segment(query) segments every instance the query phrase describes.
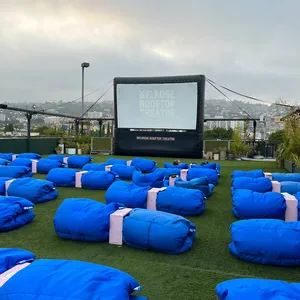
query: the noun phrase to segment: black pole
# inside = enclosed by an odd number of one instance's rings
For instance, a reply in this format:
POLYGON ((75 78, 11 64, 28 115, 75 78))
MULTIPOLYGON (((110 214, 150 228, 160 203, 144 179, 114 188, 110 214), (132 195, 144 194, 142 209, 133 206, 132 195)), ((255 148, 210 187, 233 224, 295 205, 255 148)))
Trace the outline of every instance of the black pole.
POLYGON ((99 124, 99 135, 101 138, 102 134, 102 130, 103 120, 98 120, 99 124))
POLYGON ((255 119, 253 122, 253 146, 255 144, 256 136, 257 121, 255 119))
POLYGON ((30 152, 30 146, 31 130, 31 124, 32 114, 27 113, 26 115, 27 121, 27 152, 30 152))
POLYGON ((75 134, 78 135, 79 133, 79 120, 76 119, 75 122, 75 134))

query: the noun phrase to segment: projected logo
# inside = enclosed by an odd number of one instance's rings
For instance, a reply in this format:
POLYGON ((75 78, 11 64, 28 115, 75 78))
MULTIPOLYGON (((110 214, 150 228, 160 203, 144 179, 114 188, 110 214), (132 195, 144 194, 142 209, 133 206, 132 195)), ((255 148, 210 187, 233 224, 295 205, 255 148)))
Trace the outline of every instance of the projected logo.
POLYGON ((175 109, 176 101, 176 95, 175 90, 171 89, 165 90, 141 89, 139 95, 140 101, 139 99, 140 110, 141 116, 146 117, 154 118, 161 117, 163 118, 174 117, 176 113, 175 109))

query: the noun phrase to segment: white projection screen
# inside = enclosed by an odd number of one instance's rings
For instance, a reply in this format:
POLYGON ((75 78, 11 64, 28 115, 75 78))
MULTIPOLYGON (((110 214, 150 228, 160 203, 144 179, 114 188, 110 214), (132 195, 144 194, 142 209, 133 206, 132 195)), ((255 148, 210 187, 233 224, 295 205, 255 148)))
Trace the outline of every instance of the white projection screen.
POLYGON ((197 82, 187 82, 185 83, 169 83, 133 84, 117 84, 116 92, 117 106, 118 110, 117 117, 118 128, 129 129, 167 129, 174 130, 178 129, 185 130, 195 130, 197 123, 197 115, 198 89, 197 82))

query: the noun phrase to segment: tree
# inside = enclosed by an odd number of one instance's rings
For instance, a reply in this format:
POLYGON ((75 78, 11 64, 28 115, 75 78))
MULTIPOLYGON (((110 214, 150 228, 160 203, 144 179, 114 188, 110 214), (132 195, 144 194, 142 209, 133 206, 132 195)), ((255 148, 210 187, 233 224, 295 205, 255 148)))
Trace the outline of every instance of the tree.
POLYGON ((269 136, 268 141, 271 142, 280 142, 280 143, 284 141, 285 134, 285 130, 279 130, 275 132, 274 132, 269 136))
POLYGON ((8 124, 6 125, 5 125, 4 130, 5 134, 7 132, 14 132, 14 125, 12 124, 8 124))
POLYGON ((234 129, 232 137, 232 142, 230 148, 231 153, 236 157, 240 157, 243 155, 247 155, 251 150, 251 146, 243 142, 241 137, 243 130, 239 126, 234 129))

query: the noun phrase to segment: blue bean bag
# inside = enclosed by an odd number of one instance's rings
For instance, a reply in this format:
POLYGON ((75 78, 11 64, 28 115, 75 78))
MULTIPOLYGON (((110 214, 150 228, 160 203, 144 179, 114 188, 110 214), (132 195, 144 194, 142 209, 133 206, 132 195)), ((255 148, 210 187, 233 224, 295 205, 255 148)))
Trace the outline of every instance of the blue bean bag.
POLYGON ((216 289, 216 293, 220 300, 293 300, 300 299, 299 295, 300 293, 300 283, 289 283, 279 280, 270 280, 250 278, 243 278, 241 279, 235 279, 226 281, 221 283, 217 285, 216 289))
POLYGON ((300 182, 288 181, 282 181, 284 182, 280 182, 281 186, 281 193, 285 193, 284 192, 288 193, 292 195, 297 194, 299 191, 300 193, 300 182))
POLYGON ((0 248, 0 274, 1 274, 14 267, 18 264, 22 262, 31 262, 35 259, 35 255, 30 252, 26 250, 15 248, 0 248))
POLYGON ((0 153, 0 158, 5 160, 12 161, 13 153, 0 153))
POLYGON ((68 156, 61 154, 53 154, 51 155, 50 155, 46 158, 48 159, 55 160, 63 162, 64 158, 68 156))
MULTIPOLYGON (((159 192, 156 201, 156 206, 157 210, 180 215, 193 216, 202 214, 205 208, 205 200, 204 194, 200 191, 174 187, 169 187, 159 192)), ((106 204, 113 203, 119 203, 130 208, 147 208, 147 201, 148 191, 152 188, 148 187, 139 187, 131 183, 120 181, 112 184, 107 191, 105 195, 106 204)))
POLYGON ((133 166, 137 168, 139 170, 144 173, 150 173, 157 169, 157 165, 156 161, 150 160, 151 159, 139 158, 134 158, 131 163, 131 166, 133 166))
POLYGON ((112 172, 104 171, 90 171, 88 172, 83 174, 81 178, 82 188, 92 190, 107 190, 112 183, 120 177, 116 174, 112 172))
POLYGON ((105 199, 107 204, 114 203, 120 203, 126 207, 133 208, 147 208, 147 199, 148 191, 152 188, 147 186, 145 187, 140 187, 134 184, 123 181, 115 181, 107 190, 105 194, 105 199))
POLYGON ((113 158, 109 158, 106 163, 108 165, 116 165, 114 164, 123 165, 127 165, 127 160, 113 158))
POLYGON ((218 183, 218 175, 217 171, 212 169, 206 168, 192 168, 188 170, 187 175, 187 180, 189 181, 196 178, 207 177, 209 183, 215 185, 219 184, 218 183))
POLYGON ((46 159, 40 159, 37 164, 37 173, 42 174, 48 174, 50 170, 56 168, 60 168, 65 167, 65 165, 62 161, 58 160, 46 159))
POLYGON ((173 175, 178 175, 179 177, 181 170, 182 169, 174 168, 159 168, 154 171, 158 172, 158 170, 164 173, 165 178, 168 178, 173 175))
POLYGON ((204 212, 205 208, 205 197, 202 191, 189 189, 178 187, 169 187, 164 190, 159 192, 157 197, 156 204, 156 208, 158 211, 162 211, 185 216, 193 216, 200 215, 204 212))
POLYGON ((123 240, 128 245, 135 248, 144 249, 171 254, 178 254, 186 252, 191 249, 196 233, 196 229, 195 225, 185 218, 164 212, 141 209, 135 209, 130 212, 129 216, 124 218, 123 229, 123 240))
POLYGON ((46 180, 30 178, 20 178, 22 179, 17 179, 12 182, 9 186, 7 192, 8 196, 13 196, 25 198, 35 204, 47 202, 57 198, 58 192, 52 182, 46 180))
POLYGON ((35 153, 20 153, 22 154, 18 154, 17 158, 27 158, 37 160, 41 159, 43 157, 39 154, 35 153))
POLYGON ((85 165, 84 165, 82 169, 84 171, 105 171, 105 167, 108 165, 105 163, 97 164, 89 163, 85 165))
POLYGON ((174 165, 168 162, 167 162, 165 163, 164 164, 164 168, 168 168, 183 169, 187 169, 189 168, 188 165, 189 164, 183 163, 176 165, 174 165))
POLYGON ((0 165, 3 166, 9 165, 11 162, 8 160, 0 158, 0 165))
POLYGON ((232 179, 233 178, 242 177, 246 177, 257 178, 264 177, 264 172, 261 170, 244 171, 237 170, 235 171, 231 174, 232 179))
POLYGON ((5 195, 6 191, 5 184, 5 182, 10 180, 14 178, 6 177, 0 177, 0 195, 5 195))
POLYGON ((280 182, 285 181, 300 182, 300 173, 273 173, 272 176, 272 180, 280 182))
POLYGON ((285 217, 286 203, 283 195, 279 193, 274 192, 260 193, 254 192, 250 190, 245 190, 239 189, 233 191, 232 196, 232 201, 233 207, 232 211, 235 217, 239 219, 259 219, 263 218, 278 219, 282 219, 285 217))
POLYGON ((0 177, 8 177, 15 178, 32 177, 33 175, 33 173, 32 173, 30 168, 23 166, 0 166, 0 177))
POLYGON ((233 190, 238 189, 245 189, 260 193, 264 193, 272 191, 272 182, 269 178, 263 177, 258 178, 246 177, 237 177, 232 180, 232 186, 233 190))
POLYGON ((300 246, 299 242, 300 238, 300 222, 286 222, 281 220, 254 219, 250 220, 244 220, 233 223, 230 228, 232 241, 229 245, 230 252, 239 259, 255 263, 285 266, 296 266, 300 265, 300 246))
POLYGON ((20 228, 28 224, 35 218, 35 213, 31 210, 34 208, 34 204, 26 199, 17 197, 5 196, 0 196, 0 232, 5 232, 20 228))
POLYGON ((212 169, 216 170, 217 168, 217 164, 215 163, 208 163, 206 164, 191 164, 191 168, 205 168, 212 169))
POLYGON ((121 205, 117 203, 113 203, 106 205, 100 202, 91 199, 81 198, 70 198, 65 200, 64 200, 56 212, 54 219, 54 229, 58 236, 65 239, 74 240, 94 242, 103 242, 108 241, 109 235, 110 214, 114 213, 121 205))
POLYGON ((205 196, 206 197, 210 197, 214 189, 214 185, 213 184, 209 184, 208 181, 207 177, 197 178, 193 179, 189 181, 183 181, 179 176, 175 181, 175 186, 178 187, 190 189, 194 189, 202 191, 205 196))
POLYGON ((83 166, 91 162, 92 160, 93 159, 89 156, 77 155, 73 155, 68 158, 68 166, 69 168, 82 169, 83 166))
MULTIPOLYGON (((0 289, 0 298, 13 300, 22 299, 37 299, 41 300, 60 299, 82 299, 105 300, 147 300, 146 298, 137 296, 132 296, 132 292, 140 291, 141 287, 135 279, 126 273, 116 269, 109 267, 92 263, 73 260, 39 259, 32 262, 16 274, 10 277, 6 283, 0 289), (36 278, 29 285, 28 278, 36 278)), ((8 249, 10 252, 17 251, 16 256, 10 255, 3 255, 3 260, 8 258, 15 264, 21 257, 28 258, 30 254, 19 255, 20 250, 8 249)))
POLYGON ((141 187, 149 186, 150 187, 154 187, 158 188, 163 187, 164 183, 165 176, 165 172, 163 170, 159 169, 158 169, 153 172, 148 174, 144 174, 138 171, 134 171, 132 177, 132 179, 133 183, 141 187))
POLYGON ((134 171, 137 171, 136 167, 132 166, 120 165, 116 164, 112 166, 111 171, 119 175, 119 178, 123 180, 132 180, 133 175, 134 171))
POLYGON ((32 167, 32 159, 28 158, 18 158, 20 157, 17 158, 13 161, 11 162, 11 166, 23 166, 28 167, 31 171, 32 167))
POLYGON ((78 170, 67 168, 56 168, 50 170, 46 177, 47 180, 53 182, 55 186, 62 187, 75 187, 75 177, 78 170))

